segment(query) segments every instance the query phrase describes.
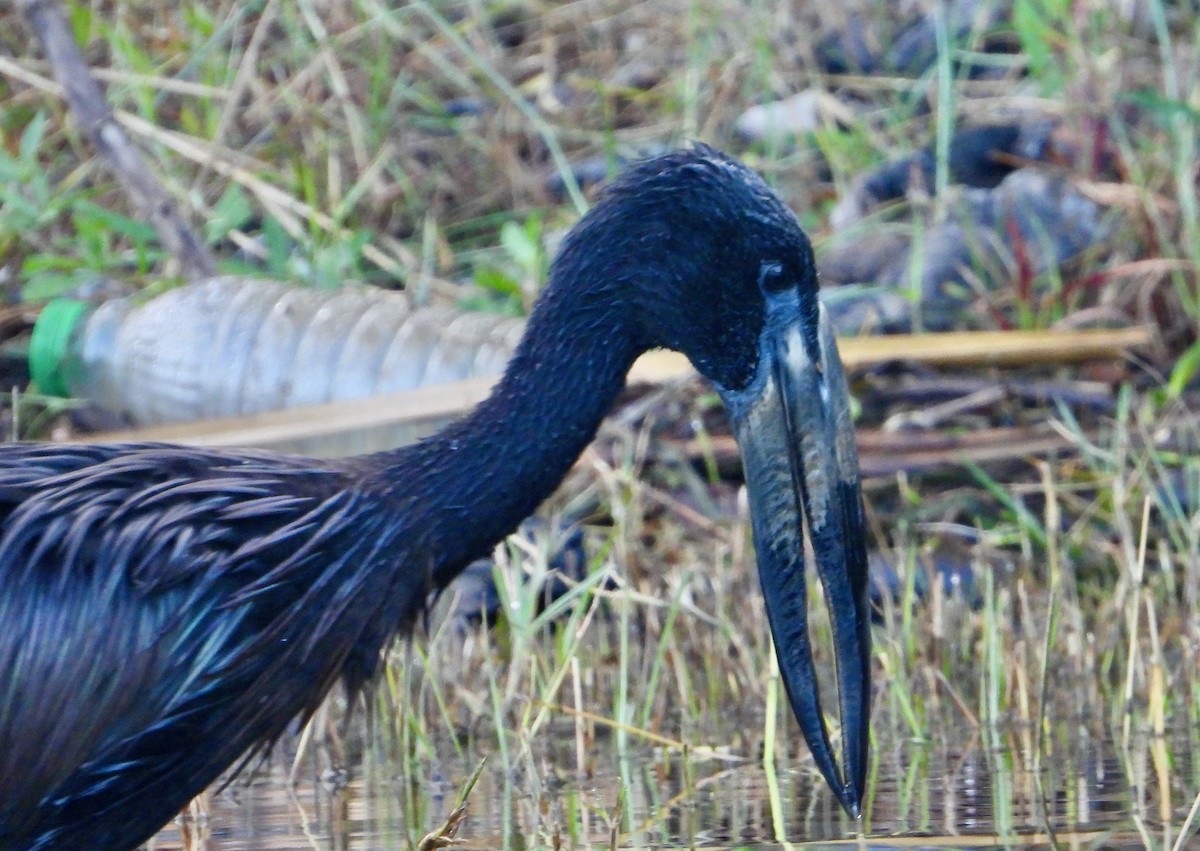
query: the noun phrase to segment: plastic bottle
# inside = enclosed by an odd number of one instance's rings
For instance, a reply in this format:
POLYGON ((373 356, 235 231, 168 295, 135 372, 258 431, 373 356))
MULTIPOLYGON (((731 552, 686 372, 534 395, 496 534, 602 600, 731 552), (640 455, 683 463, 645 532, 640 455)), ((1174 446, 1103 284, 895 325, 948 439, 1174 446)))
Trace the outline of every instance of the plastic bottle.
POLYGON ((65 298, 49 303, 36 322, 30 348, 30 371, 39 390, 46 394, 85 398, 111 410, 127 414, 136 424, 149 425, 246 414, 393 392, 443 382, 500 374, 523 332, 523 320, 437 307, 414 308, 404 295, 368 287, 346 287, 332 292, 304 289, 281 283, 234 277, 221 277, 181 287, 147 300, 131 296, 96 305, 65 298))

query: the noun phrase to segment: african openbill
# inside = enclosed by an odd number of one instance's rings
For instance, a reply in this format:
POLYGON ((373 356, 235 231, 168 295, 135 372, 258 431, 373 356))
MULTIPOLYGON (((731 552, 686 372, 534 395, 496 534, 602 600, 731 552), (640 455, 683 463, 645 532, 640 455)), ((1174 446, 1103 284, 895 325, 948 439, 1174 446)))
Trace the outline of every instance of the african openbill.
POLYGON ((734 160, 703 146, 633 166, 578 224, 565 242, 511 364, 491 396, 466 417, 425 441, 388 452, 337 461, 166 445, 5 445, 0 450, 0 842, 4 849, 130 848, 145 840, 239 759, 271 744, 293 718, 310 715, 339 678, 358 688, 374 673, 384 644, 413 623, 428 597, 509 533, 549 495, 593 437, 637 355, 654 346, 682 350, 722 394, 742 449, 762 586, 786 688, 818 767, 848 812, 858 813, 865 779, 870 664, 863 517, 844 375, 818 301, 812 251, 795 218, 757 175, 734 160), (822 714, 807 629, 802 518, 809 531, 832 616, 843 743, 839 769, 822 714))

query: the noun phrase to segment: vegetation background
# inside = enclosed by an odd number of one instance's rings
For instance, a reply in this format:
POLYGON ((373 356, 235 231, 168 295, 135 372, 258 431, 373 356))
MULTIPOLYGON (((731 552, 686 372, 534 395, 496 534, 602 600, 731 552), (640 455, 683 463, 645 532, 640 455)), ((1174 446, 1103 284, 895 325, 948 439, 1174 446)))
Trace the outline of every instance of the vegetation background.
MULTIPOLYGON (((899 578, 876 627, 875 788, 866 824, 880 830, 999 834, 1015 841, 1184 847, 1200 801, 1200 474, 1197 396, 1200 235, 1197 134, 1200 123, 1200 9, 1166 0, 1012 0, 986 25, 955 32, 939 3, 835 4, 680 0, 423 0, 401 5, 374 0, 79 2, 64 3, 75 35, 124 125, 201 228, 223 271, 333 288, 351 280, 407 289, 415 300, 520 315, 535 298, 555 242, 622 159, 699 138, 738 155, 766 174, 825 252, 831 241, 830 211, 865 171, 928 146, 943 164, 957 127, 1053 118, 1071 141, 1056 170, 1101 199, 1116 223, 1111 237, 1079 266, 979 293, 964 325, 1024 329, 1152 324, 1155 345, 1121 362, 936 372, 902 364, 855 375, 864 435, 900 430, 913 441, 1007 428, 1006 449, 978 465, 947 449, 933 465, 905 462, 910 445, 886 444, 900 461, 866 481, 874 548, 899 578), (821 46, 853 30, 879 52, 925 13, 941 21, 930 64, 918 70, 823 71, 821 46), (746 137, 737 127, 745 109, 811 90, 835 104, 804 132, 746 137), (1094 827, 1092 746, 1111 756, 1115 821, 1094 827), (1024 439, 1049 432, 1061 438, 1053 453, 1035 452, 1024 439), (927 580, 949 572, 972 583, 962 594, 927 580), (922 418, 957 380, 957 404, 922 418), (989 778, 984 792, 965 782, 971 765, 989 778), (985 385, 1004 392, 961 403, 985 385), (964 820, 982 798, 987 815, 964 820)), ((619 412, 546 511, 585 522, 592 576, 547 611, 539 611, 536 577, 548 561, 538 548, 513 543, 497 561, 504 615, 498 629, 458 631, 450 619, 394 652, 370 733, 344 743, 323 717, 284 749, 335 788, 363 751, 372 806, 314 805, 334 838, 385 823, 412 844, 442 820, 446 795, 490 753, 463 836, 487 847, 582 847, 623 843, 772 841, 846 831, 815 777, 779 692, 756 586, 736 468, 721 451, 727 427, 710 393, 693 382, 645 393, 619 412)), ((106 278, 158 290, 179 272, 75 127, 33 38, 12 3, 0 5, 0 318, 6 379, 23 391, 4 414, 22 438, 79 431, 76 406, 23 387, 27 323, 45 300, 106 278)))

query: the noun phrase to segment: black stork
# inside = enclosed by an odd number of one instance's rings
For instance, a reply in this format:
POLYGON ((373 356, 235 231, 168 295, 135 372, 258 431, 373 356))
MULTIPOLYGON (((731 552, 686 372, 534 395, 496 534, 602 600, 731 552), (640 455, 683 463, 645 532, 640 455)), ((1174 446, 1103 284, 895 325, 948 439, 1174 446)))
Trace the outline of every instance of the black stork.
POLYGON ((511 364, 489 398, 463 419, 420 443, 377 454, 330 462, 254 451, 197 449, 168 445, 4 445, 0 459, 0 848, 13 849, 134 848, 167 822, 194 796, 245 757, 269 746, 293 719, 311 714, 339 678, 358 688, 375 672, 384 644, 413 623, 428 597, 509 533, 550 494, 594 435, 638 354, 658 346, 682 351, 721 393, 742 451, 763 593, 786 689, 817 766, 848 813, 858 815, 865 783, 870 669, 864 523, 845 381, 831 333, 819 307, 812 249, 794 217, 761 179, 745 166, 707 147, 642 161, 618 180, 566 239, 511 364), (803 528, 807 528, 832 618, 842 742, 839 768, 820 703, 807 626, 803 528))

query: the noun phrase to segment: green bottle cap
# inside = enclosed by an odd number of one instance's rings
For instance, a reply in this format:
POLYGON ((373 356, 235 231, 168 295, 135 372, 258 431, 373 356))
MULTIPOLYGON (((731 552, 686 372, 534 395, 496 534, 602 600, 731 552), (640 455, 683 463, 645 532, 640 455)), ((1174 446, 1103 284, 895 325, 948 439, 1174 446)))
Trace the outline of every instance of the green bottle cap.
POLYGON ((62 298, 49 302, 43 309, 35 323, 30 340, 29 357, 29 366, 31 377, 40 393, 65 398, 71 395, 66 379, 64 368, 69 353, 72 336, 79 322, 89 311, 90 305, 86 302, 74 299, 62 298))

